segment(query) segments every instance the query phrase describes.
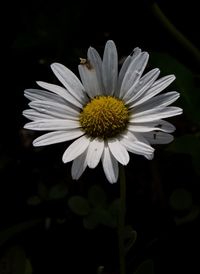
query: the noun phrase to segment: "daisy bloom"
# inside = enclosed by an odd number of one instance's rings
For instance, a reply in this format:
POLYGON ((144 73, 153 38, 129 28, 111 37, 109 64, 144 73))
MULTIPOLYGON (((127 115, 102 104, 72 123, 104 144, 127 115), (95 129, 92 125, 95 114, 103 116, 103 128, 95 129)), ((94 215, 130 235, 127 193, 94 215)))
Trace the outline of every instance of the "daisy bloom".
POLYGON ((175 91, 159 94, 176 79, 174 75, 165 76, 157 80, 160 72, 158 68, 153 69, 142 76, 148 61, 149 56, 147 52, 142 52, 140 48, 135 48, 132 54, 127 57, 118 73, 118 56, 116 47, 114 42, 110 40, 106 43, 103 55, 103 61, 95 48, 89 47, 87 54, 87 60, 83 58, 78 66, 81 82, 73 72, 61 64, 55 62, 51 66, 52 70, 63 86, 60 86, 40 81, 36 83, 43 89, 25 89, 25 95, 30 101, 29 105, 30 109, 24 111, 23 115, 32 121, 23 126, 27 129, 47 132, 33 141, 35 147, 47 145, 74 140, 65 151, 62 158, 64 164, 73 160, 71 172, 73 179, 78 179, 87 167, 95 168, 101 160, 107 180, 112 184, 118 180, 118 162, 123 165, 127 165, 129 161, 129 152, 142 155, 148 159, 153 159, 154 149, 150 144, 166 144, 172 141, 173 137, 170 133, 174 131, 176 127, 162 119, 181 114, 183 109, 169 105, 179 98, 179 94, 175 91))

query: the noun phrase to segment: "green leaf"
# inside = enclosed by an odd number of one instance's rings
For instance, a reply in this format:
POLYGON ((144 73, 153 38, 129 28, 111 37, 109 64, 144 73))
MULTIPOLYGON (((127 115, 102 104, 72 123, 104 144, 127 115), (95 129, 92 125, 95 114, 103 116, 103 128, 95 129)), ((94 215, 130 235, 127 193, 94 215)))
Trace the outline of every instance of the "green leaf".
POLYGON ((66 185, 64 184, 58 184, 54 185, 54 186, 50 188, 48 198, 51 200, 61 199, 65 197, 68 193, 68 190, 66 185))
POLYGON ((99 266, 97 269, 97 272, 95 273, 100 274, 104 273, 104 266, 99 266))
POLYGON ((152 260, 149 259, 140 264, 138 268, 134 273, 135 274, 152 274, 156 273, 154 271, 154 264, 152 260))
POLYGON ((88 217, 92 224, 93 222, 95 225, 99 224, 114 228, 116 227, 118 223, 119 207, 119 199, 116 199, 106 208, 97 207, 93 208, 93 209, 88 217))
POLYGON ((88 192, 88 199, 92 206, 97 207, 105 207, 106 205, 106 194, 104 190, 98 185, 94 185, 92 186, 91 186, 88 192))
POLYGON ((25 274, 32 274, 33 272, 32 266, 30 260, 28 259, 26 259, 25 268, 25 274))
POLYGON ((186 223, 191 222, 198 218, 198 217, 200 214, 200 208, 197 206, 193 206, 191 210, 186 216, 182 217, 175 217, 175 221, 177 225, 181 225, 186 223))
POLYGON ((95 209, 94 210, 94 211, 96 215, 96 217, 99 223, 100 224, 110 227, 112 227, 116 225, 114 224, 111 216, 108 210, 107 209, 97 208, 95 209))
POLYGON ((4 273, 21 274, 25 274, 26 266, 26 256, 24 251, 21 247, 17 246, 14 246, 8 249, 3 257, 0 262, 0 273, 4 273))
POLYGON ((35 206, 40 204, 41 202, 41 200, 39 196, 35 195, 36 196, 32 196, 28 198, 27 203, 28 205, 35 206))
POLYGON ((111 216, 108 210, 109 209, 97 208, 93 208, 90 213, 90 214, 85 217, 83 221, 84 226, 88 229, 93 229, 98 225, 104 225, 110 227, 115 227, 116 225, 113 221, 111 216))
POLYGON ((4 244, 4 243, 16 234, 28 229, 29 229, 36 225, 42 221, 41 219, 37 219, 33 220, 17 224, 18 225, 14 225, 6 229, 0 231, 0 245, 4 244))
POLYGON ((83 224, 86 229, 91 230, 97 227, 98 224, 99 226, 99 221, 98 216, 97 216, 95 211, 92 210, 88 215, 83 218, 83 224))
POLYGON ((187 211, 191 209, 193 204, 192 196, 191 193, 186 190, 182 188, 181 188, 174 190, 170 197, 169 203, 170 203, 171 208, 177 211, 187 211))
POLYGON ((81 196, 74 196, 70 198, 69 197, 68 204, 69 208, 76 214, 82 216, 88 215, 90 211, 90 207, 88 201, 88 200, 81 196))

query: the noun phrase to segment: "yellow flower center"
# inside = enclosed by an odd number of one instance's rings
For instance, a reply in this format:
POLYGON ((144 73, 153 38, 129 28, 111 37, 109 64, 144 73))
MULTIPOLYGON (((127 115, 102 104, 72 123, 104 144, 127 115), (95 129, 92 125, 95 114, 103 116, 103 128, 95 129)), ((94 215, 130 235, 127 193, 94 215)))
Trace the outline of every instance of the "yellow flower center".
POLYGON ((125 130, 127 126, 129 117, 128 109, 125 105, 123 101, 114 97, 110 96, 98 96, 93 98, 90 102, 85 105, 80 115, 80 123, 86 134, 93 137, 97 137, 105 139, 108 138, 113 137, 117 135, 125 130))

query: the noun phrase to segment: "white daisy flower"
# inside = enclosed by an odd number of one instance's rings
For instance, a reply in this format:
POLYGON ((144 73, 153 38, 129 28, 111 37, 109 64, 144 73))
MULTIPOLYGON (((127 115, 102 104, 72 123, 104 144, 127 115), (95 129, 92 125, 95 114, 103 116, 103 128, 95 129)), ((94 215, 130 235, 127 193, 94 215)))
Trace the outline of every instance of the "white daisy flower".
POLYGON ((160 72, 157 68, 150 71, 142 76, 144 70, 148 61, 149 56, 147 52, 142 52, 140 48, 135 48, 132 54, 127 57, 118 74, 118 58, 116 46, 113 41, 107 41, 102 60, 97 51, 93 47, 88 48, 87 60, 81 58, 81 64, 78 66, 81 82, 73 72, 61 64, 54 62, 51 66, 54 73, 63 86, 56 85, 43 82, 36 83, 45 90, 35 89, 25 89, 25 96, 31 101, 29 105, 30 109, 24 111, 23 115, 32 121, 26 124, 24 128, 32 130, 45 131, 50 131, 34 140, 33 145, 37 147, 63 142, 76 139, 65 151, 62 158, 64 163, 73 161, 71 170, 73 179, 78 179, 87 167, 95 168, 101 160, 107 180, 112 184, 118 180, 118 162, 123 165, 127 165, 129 161, 129 152, 142 155, 149 159, 153 159, 154 149, 150 144, 166 144, 172 141, 173 137, 170 133, 174 131, 176 127, 162 119, 181 114, 183 109, 169 105, 179 98, 179 93, 174 91, 157 95, 174 81, 175 75, 168 75, 157 80, 160 72))

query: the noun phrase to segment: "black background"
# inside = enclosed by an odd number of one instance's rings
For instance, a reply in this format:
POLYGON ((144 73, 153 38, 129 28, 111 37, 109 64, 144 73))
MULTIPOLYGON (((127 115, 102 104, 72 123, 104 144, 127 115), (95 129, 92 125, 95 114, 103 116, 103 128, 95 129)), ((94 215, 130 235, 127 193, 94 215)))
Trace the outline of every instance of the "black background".
MULTIPOLYGON (((42 225, 17 235, 1 247, 1 256, 8 247, 17 244, 24 248, 33 265, 34 273, 77 273, 81 272, 95 273, 97 266, 102 264, 106 266, 107 271, 115 273, 117 264, 117 254, 116 231, 102 227, 94 231, 86 231, 82 226, 81 220, 70 212, 65 201, 61 200, 57 203, 48 203, 36 208, 28 207, 25 200, 36 191, 38 181, 42 180, 48 185, 67 177, 72 194, 80 193, 85 194, 88 187, 95 182, 102 182, 102 186, 106 189, 112 198, 118 193, 118 185, 111 186, 105 179, 101 167, 94 171, 89 170, 78 183, 71 182, 70 175, 70 165, 62 165, 61 158, 66 145, 61 144, 36 151, 31 145, 31 140, 35 137, 35 133, 26 133, 22 129, 26 120, 21 114, 23 110, 27 108, 27 101, 22 94, 25 88, 36 87, 35 80, 41 80, 51 82, 56 81, 50 70, 50 63, 60 61, 76 73, 80 57, 85 57, 88 46, 93 46, 102 54, 105 43, 108 39, 113 39, 117 45, 119 58, 129 54, 134 47, 138 46, 149 52, 165 52, 174 57, 190 69, 195 74, 199 74, 199 64, 195 59, 163 26, 151 11, 152 1, 97 1, 69 1, 47 2, 43 1, 33 1, 9 3, 2 9, 2 48, 1 55, 2 64, 1 93, 1 128, 0 145, 2 161, 1 174, 0 201, 1 221, 0 225, 4 230, 11 225, 33 218, 41 217, 62 218, 68 216, 68 223, 62 226, 53 225, 51 229, 45 230, 42 225)), ((199 220, 177 227, 174 222, 173 215, 168 206, 168 198, 174 187, 185 186, 194 194, 198 191, 194 199, 199 200, 199 183, 190 159, 174 155, 167 155, 162 148, 152 163, 134 156, 127 170, 128 191, 127 196, 127 222, 132 224, 138 233, 138 240, 134 249, 129 256, 129 264, 130 274, 146 257, 154 260, 156 273, 199 273, 199 220), (131 168, 133 165, 135 169, 133 176, 131 168), (159 176, 159 183, 154 181, 159 176)), ((200 48, 199 19, 198 1, 158 1, 163 11, 174 24, 196 47, 200 48)), ((182 125, 180 117, 176 126, 182 125)), ((179 127, 176 131, 181 134, 179 127)))

